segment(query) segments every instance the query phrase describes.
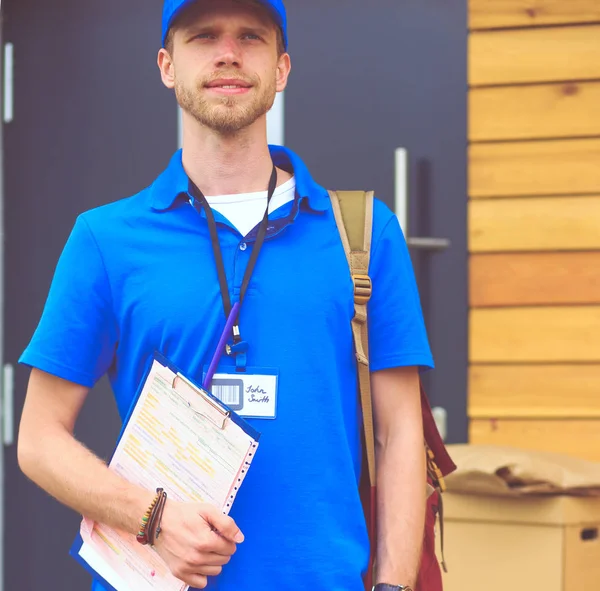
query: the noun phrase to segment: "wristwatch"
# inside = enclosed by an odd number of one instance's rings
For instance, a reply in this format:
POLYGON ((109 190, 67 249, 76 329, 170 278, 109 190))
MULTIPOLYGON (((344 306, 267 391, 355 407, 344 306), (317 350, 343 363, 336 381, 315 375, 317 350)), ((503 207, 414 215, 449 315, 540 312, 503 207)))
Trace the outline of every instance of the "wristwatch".
POLYGON ((383 583, 379 583, 373 587, 373 591, 413 591, 410 586, 398 585, 392 585, 383 583))

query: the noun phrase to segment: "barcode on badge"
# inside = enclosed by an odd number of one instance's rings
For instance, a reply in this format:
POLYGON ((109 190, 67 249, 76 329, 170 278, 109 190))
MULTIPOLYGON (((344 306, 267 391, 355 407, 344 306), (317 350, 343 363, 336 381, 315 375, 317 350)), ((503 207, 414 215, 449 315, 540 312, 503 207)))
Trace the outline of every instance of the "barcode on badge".
POLYGON ((243 409, 243 381, 238 379, 226 379, 214 378, 212 385, 212 394, 231 409, 236 411, 243 409))

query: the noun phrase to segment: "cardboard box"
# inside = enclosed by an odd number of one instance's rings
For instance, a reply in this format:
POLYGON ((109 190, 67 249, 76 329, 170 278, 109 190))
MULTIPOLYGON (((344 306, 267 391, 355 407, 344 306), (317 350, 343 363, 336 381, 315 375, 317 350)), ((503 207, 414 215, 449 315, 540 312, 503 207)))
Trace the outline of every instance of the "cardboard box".
POLYGON ((526 496, 520 497, 485 496, 447 492, 444 496, 444 519, 445 555, 449 572, 444 575, 444 591, 600 591, 600 499, 596 497, 543 496, 539 497, 526 496))

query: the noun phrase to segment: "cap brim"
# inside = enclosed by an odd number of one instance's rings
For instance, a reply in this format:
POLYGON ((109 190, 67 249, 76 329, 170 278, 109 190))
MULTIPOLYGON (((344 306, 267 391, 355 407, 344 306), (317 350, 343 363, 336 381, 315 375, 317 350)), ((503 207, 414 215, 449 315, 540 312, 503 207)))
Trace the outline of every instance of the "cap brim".
POLYGON ((192 4, 199 0, 185 0, 177 9, 171 16, 169 21, 163 32, 163 38, 162 40, 163 48, 165 43, 168 33, 176 19, 192 4))
MULTIPOLYGON (((191 5, 202 0, 185 0, 172 15, 163 33, 162 43, 164 48, 165 42, 169 31, 176 19, 191 5)), ((257 0, 262 4, 272 17, 275 22, 283 32, 284 42, 287 50, 287 39, 284 30, 284 26, 280 15, 269 2, 261 0, 257 0)))

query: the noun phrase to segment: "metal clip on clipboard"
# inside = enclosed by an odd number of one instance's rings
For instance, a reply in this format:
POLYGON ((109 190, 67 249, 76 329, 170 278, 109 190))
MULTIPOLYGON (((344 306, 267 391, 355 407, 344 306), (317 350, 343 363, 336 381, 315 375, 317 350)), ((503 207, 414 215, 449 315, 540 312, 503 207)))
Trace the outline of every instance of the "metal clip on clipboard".
POLYGON ((219 403, 210 397, 203 389, 199 388, 195 385, 183 375, 181 373, 177 373, 173 379, 172 388, 180 398, 184 398, 177 391, 177 383, 178 379, 185 383, 190 389, 198 395, 223 417, 222 423, 218 424, 212 417, 205 413, 194 408, 191 402, 186 400, 189 407, 197 414, 201 415, 215 424, 220 430, 224 430, 227 422, 231 414, 231 412, 222 407, 219 403))

